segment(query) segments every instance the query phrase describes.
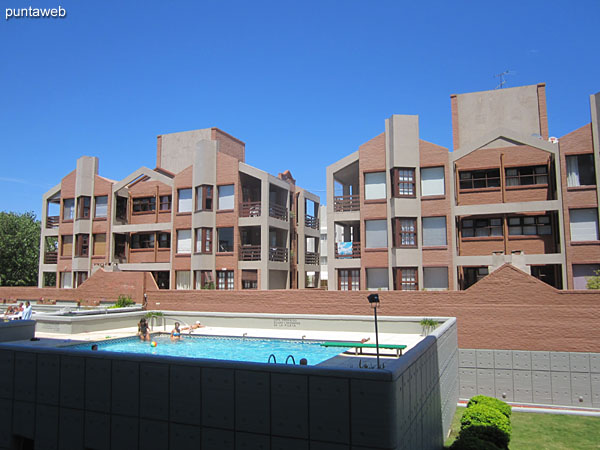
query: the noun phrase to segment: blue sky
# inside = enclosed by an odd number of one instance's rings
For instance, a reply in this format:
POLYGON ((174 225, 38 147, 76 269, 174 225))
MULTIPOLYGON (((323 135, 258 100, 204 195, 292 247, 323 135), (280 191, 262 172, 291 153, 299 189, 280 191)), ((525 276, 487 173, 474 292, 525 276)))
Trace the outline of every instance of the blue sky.
POLYGON ((600 91, 600 41, 597 34, 600 1, 443 1, 417 2, 377 0, 232 1, 222 0, 133 1, 129 0, 39 0, 34 4, 19 0, 1 0, 0 23, 1 66, 0 75, 0 126, 2 161, 0 168, 0 211, 41 211, 41 195, 74 168, 80 155, 99 156, 101 175, 118 180, 142 166, 155 167, 156 135, 216 126, 246 142, 246 163, 275 174, 290 168, 299 185, 325 198, 325 168, 384 130, 384 120, 392 114, 419 114, 421 138, 452 148, 450 94, 493 89, 500 82, 494 75, 510 69, 507 87, 546 82, 550 135, 561 136, 590 122, 589 95, 600 91), (5 8, 60 6, 68 10, 66 19, 5 19, 5 8))

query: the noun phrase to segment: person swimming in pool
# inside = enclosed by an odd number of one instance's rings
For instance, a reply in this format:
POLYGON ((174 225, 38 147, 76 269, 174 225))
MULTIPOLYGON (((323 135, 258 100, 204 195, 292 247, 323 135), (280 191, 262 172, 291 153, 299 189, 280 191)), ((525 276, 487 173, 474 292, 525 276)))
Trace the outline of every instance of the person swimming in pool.
POLYGON ((181 336, 180 323, 175 321, 174 328, 171 333, 171 341, 177 341, 181 339, 181 336))
POLYGON ((146 318, 141 318, 141 319, 138 325, 138 335, 142 341, 150 341, 150 335, 148 323, 147 324, 146 318))

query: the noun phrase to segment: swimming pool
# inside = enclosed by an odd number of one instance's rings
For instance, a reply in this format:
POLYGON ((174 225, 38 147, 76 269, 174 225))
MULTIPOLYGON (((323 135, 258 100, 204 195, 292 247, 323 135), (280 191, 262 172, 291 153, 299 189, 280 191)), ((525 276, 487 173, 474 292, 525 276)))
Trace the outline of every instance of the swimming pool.
POLYGON ((319 342, 278 339, 270 339, 209 336, 185 336, 179 341, 172 342, 169 335, 153 335, 152 340, 157 343, 156 347, 151 346, 149 342, 143 342, 137 337, 74 345, 70 348, 89 350, 93 344, 97 344, 99 351, 182 357, 187 358, 199 358, 266 363, 273 362, 273 354, 276 363, 299 363, 301 358, 307 358, 307 365, 316 365, 333 357, 344 351, 343 349, 322 347, 319 342))

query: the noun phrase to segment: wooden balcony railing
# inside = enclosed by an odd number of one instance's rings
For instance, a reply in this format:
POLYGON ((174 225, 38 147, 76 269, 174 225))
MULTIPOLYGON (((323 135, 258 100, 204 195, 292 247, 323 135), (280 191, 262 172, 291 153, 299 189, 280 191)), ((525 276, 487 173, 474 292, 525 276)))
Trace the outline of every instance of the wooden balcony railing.
POLYGON ((310 215, 306 214, 305 217, 305 226, 314 229, 319 229, 319 219, 310 215))
POLYGON ((261 214, 261 201, 255 202, 242 202, 240 206, 240 217, 259 217, 261 214))
POLYGON ((49 251, 44 253, 44 264, 57 264, 58 256, 58 252, 56 251, 49 251))
POLYGON ((360 200, 358 195, 346 195, 342 196, 334 196, 334 212, 339 212, 360 211, 360 200))
POLYGON ((241 245, 239 253, 239 261, 261 261, 261 245, 241 245))
POLYGON ((308 252, 308 250, 305 254, 305 264, 310 265, 318 265, 319 263, 319 253, 315 252, 308 252))
POLYGON ((279 262, 287 262, 288 260, 288 249, 283 247, 270 247, 269 252, 269 259, 270 261, 279 262))
POLYGON ((46 221, 46 228, 49 229, 58 228, 59 224, 59 216, 47 216, 46 221))
POLYGON ((269 213, 270 217, 273 217, 282 220, 287 221, 288 219, 288 212, 286 207, 278 204, 272 203, 269 207, 269 213))
POLYGON ((335 259, 353 259, 361 257, 360 242, 353 242, 351 246, 351 250, 346 251, 342 250, 340 253, 341 246, 337 244, 349 244, 347 243, 336 243, 335 250, 335 259))

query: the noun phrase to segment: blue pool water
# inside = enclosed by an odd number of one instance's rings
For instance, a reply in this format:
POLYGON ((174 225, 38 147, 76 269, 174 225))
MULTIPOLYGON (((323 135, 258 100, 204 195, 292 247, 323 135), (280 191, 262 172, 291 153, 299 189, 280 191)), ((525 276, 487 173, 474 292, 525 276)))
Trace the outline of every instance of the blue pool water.
MULTIPOLYGON (((293 356, 295 363, 299 364, 300 358, 306 358, 309 365, 316 365, 341 353, 345 349, 321 347, 317 342, 307 342, 279 339, 268 339, 221 337, 189 336, 184 335, 180 341, 171 342, 169 335, 154 335, 151 339, 157 343, 156 347, 151 346, 149 342, 142 342, 137 337, 100 342, 96 342, 99 351, 182 357, 187 358, 200 358, 267 363, 271 354, 275 355, 276 363, 285 363, 289 355, 293 356)), ((89 350, 93 342, 73 346, 72 348, 89 350)), ((289 358, 290 365, 293 359, 289 358)))

